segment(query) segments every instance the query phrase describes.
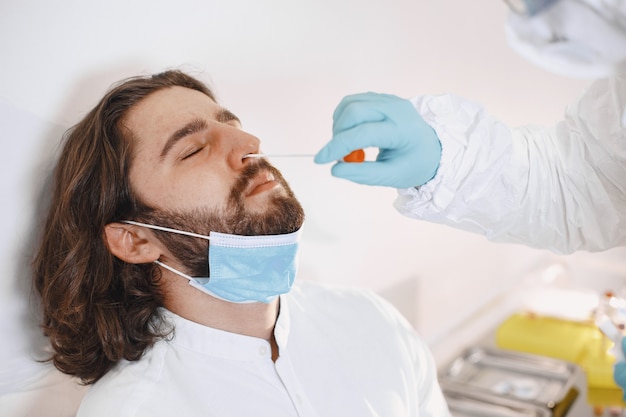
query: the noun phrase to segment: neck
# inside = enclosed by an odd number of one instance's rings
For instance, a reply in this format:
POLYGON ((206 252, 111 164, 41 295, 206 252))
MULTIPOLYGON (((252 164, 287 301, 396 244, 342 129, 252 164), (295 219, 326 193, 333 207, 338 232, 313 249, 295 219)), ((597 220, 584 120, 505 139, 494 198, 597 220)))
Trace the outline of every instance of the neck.
POLYGON ((211 296, 189 285, 185 279, 173 274, 164 272, 163 280, 165 284, 165 307, 174 313, 188 320, 213 328, 243 335, 261 338, 272 342, 274 326, 277 318, 279 304, 278 299, 266 304, 258 302, 250 303, 232 303, 211 296))

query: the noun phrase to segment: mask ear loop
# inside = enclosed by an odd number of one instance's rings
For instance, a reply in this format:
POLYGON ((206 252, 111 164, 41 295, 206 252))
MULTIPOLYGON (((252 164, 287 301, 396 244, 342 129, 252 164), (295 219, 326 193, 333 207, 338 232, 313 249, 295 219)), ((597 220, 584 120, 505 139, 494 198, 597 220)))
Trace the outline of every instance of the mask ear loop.
POLYGON ((156 230, 168 232, 185 235, 189 236, 203 239, 210 240, 209 236, 198 234, 191 232, 183 231, 169 228, 165 227, 152 225, 128 220, 120 221, 123 223, 129 224, 137 226, 144 227, 156 230))
MULTIPOLYGON (((145 227, 151 229, 168 232, 199 238, 207 240, 211 240, 209 236, 202 235, 191 232, 183 231, 160 226, 153 225, 127 220, 121 222, 124 223, 141 227, 145 227)), ((155 259, 154 263, 188 280, 192 283, 196 282, 196 279, 173 268, 155 259)))
MULTIPOLYGON (((170 271, 188 280, 191 286, 202 291, 204 291, 202 284, 208 282, 211 278, 194 278, 179 271, 170 266, 167 265, 157 260, 156 259, 153 263, 170 271)), ((219 297, 211 293, 214 297, 221 298, 219 297)))
POLYGON ((166 269, 173 273, 174 273, 192 282, 194 281, 194 278, 190 277, 190 276, 171 267, 157 260, 156 260, 152 262, 166 269))

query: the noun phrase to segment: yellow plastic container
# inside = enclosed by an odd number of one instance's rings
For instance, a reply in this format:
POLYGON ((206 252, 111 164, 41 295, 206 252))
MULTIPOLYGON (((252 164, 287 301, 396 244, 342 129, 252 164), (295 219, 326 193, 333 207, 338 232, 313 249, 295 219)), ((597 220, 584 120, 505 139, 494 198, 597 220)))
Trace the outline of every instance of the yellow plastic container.
POLYGON ((613 343, 601 333, 593 322, 577 322, 539 316, 528 313, 519 313, 513 315, 500 325, 496 332, 496 345, 501 348, 551 357, 573 362, 580 366, 586 375, 588 388, 588 400, 591 405, 614 406, 623 406, 622 391, 613 380, 613 366, 615 359, 608 352, 613 343))

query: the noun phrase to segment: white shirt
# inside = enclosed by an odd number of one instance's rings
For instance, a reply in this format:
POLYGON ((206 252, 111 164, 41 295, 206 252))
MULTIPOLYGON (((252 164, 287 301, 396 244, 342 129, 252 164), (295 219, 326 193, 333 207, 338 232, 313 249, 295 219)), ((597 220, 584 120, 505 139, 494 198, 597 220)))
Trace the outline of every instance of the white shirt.
POLYGON ((399 190, 396 209, 410 217, 441 223, 482 234, 495 241, 517 242, 562 253, 570 253, 579 250, 599 251, 626 244, 626 63, 609 78, 596 81, 587 89, 579 100, 567 109, 564 120, 551 129, 534 126, 510 128, 492 117, 480 105, 453 95, 416 97, 413 102, 419 113, 435 129, 442 144, 442 159, 435 178, 418 189, 399 190))
POLYGON ((388 303, 369 291, 361 289, 330 289, 319 284, 299 283, 288 294, 280 297, 280 311, 275 328, 275 336, 280 356, 276 362, 272 362, 270 344, 264 340, 218 330, 194 323, 168 312, 167 316, 175 328, 172 338, 158 342, 137 362, 121 362, 92 387, 81 404, 78 417, 116 416, 121 417, 166 417, 215 416, 223 417, 270 416, 328 417, 335 416, 450 416, 436 378, 436 368, 426 345, 419 339, 406 320, 388 303))

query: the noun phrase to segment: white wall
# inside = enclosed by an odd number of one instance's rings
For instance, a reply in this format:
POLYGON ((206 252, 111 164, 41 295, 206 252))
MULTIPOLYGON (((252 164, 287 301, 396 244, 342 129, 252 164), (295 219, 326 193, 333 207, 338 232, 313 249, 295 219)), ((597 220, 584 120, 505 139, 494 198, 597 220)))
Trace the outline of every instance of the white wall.
MULTIPOLYGON (((28 264, 41 192, 61 131, 85 114, 114 80, 139 73, 150 73, 173 67, 189 69, 213 85, 221 101, 241 118, 245 128, 262 139, 265 152, 316 152, 330 137, 332 111, 343 95, 366 91, 386 92, 408 97, 419 94, 453 92, 485 104, 496 116, 513 125, 528 123, 551 124, 560 118, 565 105, 577 96, 585 83, 548 74, 517 57, 504 43, 503 24, 506 11, 503 1, 407 0, 110 0, 106 2, 61 0, 52 2, 28 0, 3 0, 0 6, 0 131, 3 137, 1 238, 0 332, 12 335, 0 344, 0 383, 9 375, 17 375, 10 386, 0 386, 0 393, 22 389, 39 368, 25 366, 39 342, 29 301, 28 264)), ((522 275, 553 260, 552 254, 519 246, 494 244, 474 235, 400 217, 392 207, 394 190, 360 186, 330 177, 328 167, 300 161, 276 161, 308 211, 301 260, 301 277, 370 287, 392 298, 435 349, 461 324, 501 293, 513 288, 522 275)))

